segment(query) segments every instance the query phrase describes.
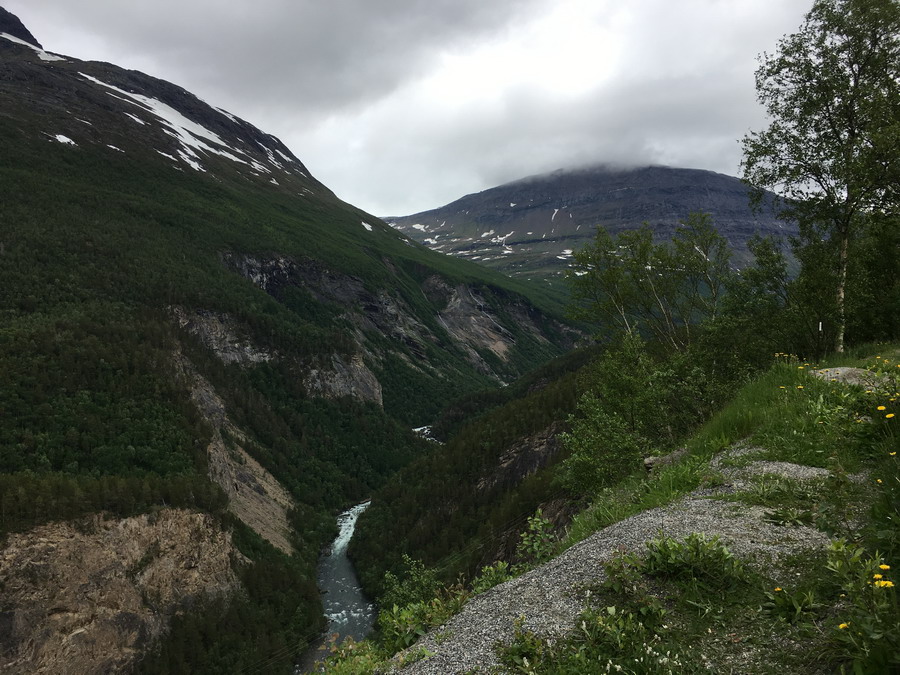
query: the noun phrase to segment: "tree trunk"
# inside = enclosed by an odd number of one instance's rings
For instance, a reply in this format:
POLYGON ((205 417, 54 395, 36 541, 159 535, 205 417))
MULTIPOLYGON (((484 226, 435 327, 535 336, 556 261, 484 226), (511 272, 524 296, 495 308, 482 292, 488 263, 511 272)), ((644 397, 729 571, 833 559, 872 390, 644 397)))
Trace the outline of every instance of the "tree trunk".
POLYGON ((836 295, 837 323, 837 329, 835 341, 835 349, 837 353, 844 353, 844 343, 846 322, 845 301, 845 294, 847 278, 849 255, 849 227, 845 227, 841 235, 839 255, 838 276, 836 295))

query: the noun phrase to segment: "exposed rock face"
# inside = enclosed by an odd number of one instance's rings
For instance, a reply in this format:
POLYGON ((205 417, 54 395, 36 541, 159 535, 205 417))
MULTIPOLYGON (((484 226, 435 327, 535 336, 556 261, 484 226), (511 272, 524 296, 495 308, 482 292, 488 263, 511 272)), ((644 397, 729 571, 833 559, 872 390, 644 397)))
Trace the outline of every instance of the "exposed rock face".
MULTIPOLYGON (((438 343, 438 339, 420 321, 402 299, 384 290, 374 292, 368 289, 361 278, 333 271, 318 261, 310 259, 298 261, 282 256, 263 259, 250 256, 225 255, 226 263, 278 300, 287 287, 301 288, 319 302, 340 307, 344 317, 362 331, 374 331, 405 344, 420 360, 425 358, 425 343, 438 343)), ((357 341, 363 353, 369 350, 357 334, 357 341)))
POLYGON ((468 286, 461 284, 450 287, 441 277, 433 276, 426 281, 423 289, 429 297, 440 296, 446 305, 438 314, 441 324, 454 339, 464 346, 471 362, 482 370, 489 370, 488 366, 475 349, 489 350, 503 360, 507 359, 510 346, 514 343, 514 339, 508 330, 502 326, 488 310, 485 302, 468 286))
MULTIPOLYGON (((350 325, 359 353, 349 359, 341 354, 332 357, 331 368, 316 366, 305 383, 313 394, 334 397, 349 394, 361 400, 380 400, 380 394, 374 386, 374 376, 367 370, 366 361, 378 361, 382 355, 381 348, 369 343, 365 334, 373 332, 389 338, 406 347, 413 356, 411 367, 429 366, 427 348, 431 345, 457 349, 483 374, 497 376, 479 352, 489 351, 505 362, 516 342, 509 326, 504 324, 480 293, 466 284, 451 284, 437 274, 422 282, 421 290, 434 307, 435 325, 417 314, 399 294, 382 289, 375 292, 366 287, 362 279, 330 270, 316 260, 294 260, 284 256, 263 258, 246 255, 226 254, 223 261, 227 265, 277 299, 281 298, 289 287, 301 288, 317 302, 340 308, 341 315, 350 325)), ((508 323, 512 321, 540 342, 548 343, 534 309, 517 297, 504 305, 508 323)))
POLYGON ((367 368, 361 355, 356 354, 348 359, 337 354, 333 354, 330 360, 330 367, 315 367, 308 372, 303 381, 304 386, 309 394, 326 398, 339 398, 345 396, 350 396, 362 401, 371 401, 382 407, 383 403, 381 385, 373 373, 367 368))
POLYGON ((81 529, 69 524, 48 524, 24 533, 11 535, 0 555, 0 586, 3 590, 0 617, 0 671, 7 673, 50 674, 67 673, 94 674, 126 671, 144 647, 164 632, 170 615, 201 597, 233 593, 239 583, 232 569, 232 559, 240 555, 232 545, 229 534, 220 529, 210 515, 166 508, 156 513, 123 519, 105 519, 96 515, 81 529))
POLYGON ((196 336, 226 364, 235 363, 244 365, 270 361, 274 358, 273 354, 252 344, 250 340, 242 335, 236 321, 227 315, 206 310, 197 310, 189 311, 180 307, 172 307, 171 311, 181 328, 196 336))
POLYGON ((22 23, 19 18, 1 7, 0 8, 0 33, 6 33, 38 47, 43 48, 42 46, 22 23))
POLYGON ((544 430, 524 439, 507 449, 500 458, 490 474, 481 478, 477 486, 479 491, 485 491, 500 487, 518 485, 526 478, 552 462, 562 447, 557 435, 562 431, 562 425, 554 424, 544 430))
POLYGON ((293 500, 284 488, 267 470, 248 454, 244 448, 250 441, 246 434, 230 421, 223 402, 206 379, 198 374, 182 356, 177 361, 189 382, 192 400, 214 431, 208 449, 209 477, 225 491, 229 499, 229 509, 243 522, 272 544, 288 554, 294 551, 289 539, 290 527, 286 513, 293 505, 293 500))

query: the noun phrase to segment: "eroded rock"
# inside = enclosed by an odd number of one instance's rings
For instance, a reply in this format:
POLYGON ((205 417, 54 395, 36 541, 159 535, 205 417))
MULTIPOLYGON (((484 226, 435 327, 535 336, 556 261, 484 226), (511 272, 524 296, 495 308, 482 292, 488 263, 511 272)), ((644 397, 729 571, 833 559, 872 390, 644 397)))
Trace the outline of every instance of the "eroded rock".
POLYGON ((239 586, 231 560, 242 557, 232 545, 229 533, 222 530, 210 515, 166 508, 155 513, 121 519, 94 516, 77 527, 68 523, 46 524, 24 533, 10 535, 0 555, 0 587, 3 591, 0 618, 0 672, 38 674, 78 673, 87 674, 127 671, 142 651, 166 630, 169 617, 183 607, 203 597, 232 594, 239 586))

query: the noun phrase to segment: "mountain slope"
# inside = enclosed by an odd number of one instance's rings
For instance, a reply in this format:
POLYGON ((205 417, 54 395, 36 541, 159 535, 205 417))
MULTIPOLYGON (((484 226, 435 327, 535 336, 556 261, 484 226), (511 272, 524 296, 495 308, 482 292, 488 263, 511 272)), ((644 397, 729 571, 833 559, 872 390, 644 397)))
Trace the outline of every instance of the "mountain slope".
POLYGON ((678 224, 694 212, 711 213, 713 222, 735 251, 735 263, 741 267, 751 259, 746 243, 755 234, 786 237, 796 232, 792 224, 776 220, 768 198, 759 213, 751 212, 747 187, 736 178, 708 171, 655 166, 623 170, 600 166, 529 177, 467 196, 439 208, 417 214, 387 219, 396 229, 440 252, 472 260, 515 276, 550 279, 563 273, 573 252, 591 239, 600 224, 613 234, 649 223, 660 240, 669 240, 678 224))
MULTIPOLYGON (((321 628, 321 606, 313 583, 317 553, 333 532, 332 512, 365 496, 429 446, 409 431, 439 410, 444 399, 512 377, 567 348, 573 336, 546 295, 474 265, 437 255, 333 195, 278 139, 166 82, 109 64, 83 62, 46 51, 5 11, 0 14, 0 283, 0 420, 0 535, 17 532, 17 564, 0 548, 0 584, 9 583, 39 548, 39 526, 50 521, 74 521, 79 528, 128 528, 136 515, 171 509, 209 514, 235 545, 226 554, 234 569, 226 584, 198 584, 188 596, 174 591, 196 573, 190 565, 161 565, 169 575, 153 582, 166 603, 151 594, 139 597, 140 607, 112 606, 108 624, 123 631, 117 638, 104 639, 89 610, 98 597, 57 593, 53 569, 40 566, 28 581, 47 605, 3 602, 0 668, 21 672, 64 669, 56 628, 84 635, 67 648, 78 651, 82 672, 103 672, 105 663, 140 665, 145 672, 232 672, 266 661, 271 672, 290 672, 292 655, 321 628), (44 631, 34 612, 54 610, 71 618, 44 631)), ((128 552, 113 579, 141 587, 144 571, 155 568, 174 534, 150 523, 141 549, 128 552)))

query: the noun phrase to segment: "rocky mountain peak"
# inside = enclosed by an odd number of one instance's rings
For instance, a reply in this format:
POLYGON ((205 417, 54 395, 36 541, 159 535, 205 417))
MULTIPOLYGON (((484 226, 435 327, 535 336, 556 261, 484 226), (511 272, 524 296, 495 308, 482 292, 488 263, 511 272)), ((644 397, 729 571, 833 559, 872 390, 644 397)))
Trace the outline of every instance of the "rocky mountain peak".
POLYGON ((17 16, 0 7, 0 33, 5 33, 14 37, 25 41, 37 47, 44 48, 34 37, 17 16))

